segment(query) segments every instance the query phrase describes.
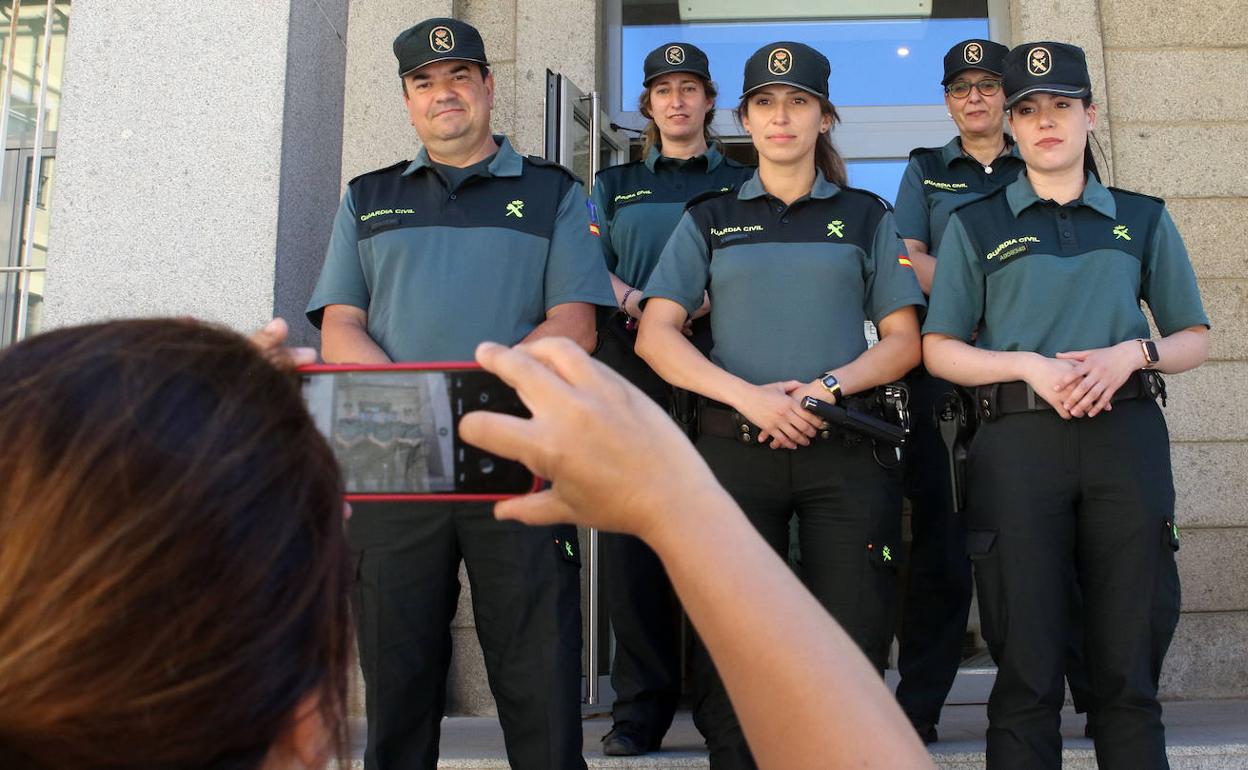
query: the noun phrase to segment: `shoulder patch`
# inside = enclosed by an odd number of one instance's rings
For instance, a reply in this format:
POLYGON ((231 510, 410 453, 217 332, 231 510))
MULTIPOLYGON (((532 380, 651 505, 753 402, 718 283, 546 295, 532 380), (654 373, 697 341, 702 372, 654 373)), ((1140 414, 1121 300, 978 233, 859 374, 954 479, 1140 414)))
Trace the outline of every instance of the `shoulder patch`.
POLYGON ((525 157, 525 161, 534 166, 545 168, 557 169, 578 184, 584 183, 578 176, 569 169, 560 164, 538 156, 529 155, 525 157))
POLYGON ((872 198, 876 201, 887 211, 893 211, 893 206, 885 199, 876 193, 872 191, 862 188, 857 188, 849 186, 843 186, 840 190, 863 194, 872 198))
POLYGON ((915 159, 925 155, 934 154, 938 154, 943 151, 943 148, 918 147, 911 150, 908 157, 911 159, 915 159))
POLYGON ((1153 196, 1138 192, 1111 186, 1107 188, 1111 193, 1119 193, 1130 196, 1148 199, 1164 206, 1166 201, 1162 198, 1153 196))
POLYGON ((409 160, 401 160, 389 166, 365 172, 354 177, 348 181, 348 186, 365 177, 387 173, 399 168, 405 168, 413 161, 409 160))
POLYGON ((687 211, 697 204, 726 195, 734 195, 738 192, 736 187, 726 190, 713 190, 696 195, 687 201, 685 205, 685 210, 687 211))

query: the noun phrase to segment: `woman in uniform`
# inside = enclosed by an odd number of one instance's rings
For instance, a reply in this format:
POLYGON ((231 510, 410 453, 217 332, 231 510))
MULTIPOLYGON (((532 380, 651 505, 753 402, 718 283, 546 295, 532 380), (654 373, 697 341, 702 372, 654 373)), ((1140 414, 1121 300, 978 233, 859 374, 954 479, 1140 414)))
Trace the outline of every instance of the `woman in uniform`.
POLYGON ((973 389, 982 422, 969 453, 969 551, 974 561, 984 635, 1000 668, 989 703, 988 768, 1061 767, 1060 720, 1072 574, 1082 592, 1086 655, 1096 716, 1095 748, 1100 768, 1167 768, 1157 691, 1160 668, 1179 616, 1179 586, 1173 551, 1178 547, 1167 429, 1155 397, 1165 395, 1157 372, 1180 373, 1204 362, 1208 327, 1190 261, 1162 200, 1104 187, 1084 166, 1096 114, 1084 53, 1073 45, 1043 42, 1020 45, 1006 56, 1004 81, 1010 125, 1027 169, 1007 187, 955 211, 945 231, 924 331, 925 363, 934 374, 973 389), (1154 342, 1139 301, 1146 301, 1162 336, 1154 342))
MULTIPOLYGON (((689 199, 700 193, 737 188, 753 171, 722 156, 712 144, 710 128, 717 92, 710 76, 706 54, 692 44, 673 42, 654 49, 644 61, 644 87, 638 109, 650 120, 644 130, 643 160, 606 169, 596 177, 592 198, 602 246, 620 310, 602 324, 604 345, 598 356, 668 409, 672 403, 672 389, 635 355, 636 319, 640 317, 640 292, 689 199)), ((638 539, 624 534, 600 533, 609 614, 617 642, 610 672, 615 693, 612 730, 603 738, 603 752, 609 755, 639 755, 658 749, 671 723, 681 692, 679 608, 664 569, 652 550, 638 539)), ((709 333, 704 319, 688 330, 705 348, 709 333)), ((706 309, 705 304, 694 317, 701 319, 706 309)))
MULTIPOLYGON (((739 116, 759 155, 759 169, 738 191, 710 194, 692 202, 678 224, 644 290, 646 303, 637 346, 638 353, 669 383, 700 394, 698 450, 765 539, 781 555, 789 550, 789 518, 798 515, 803 577, 814 594, 851 635, 879 670, 885 665, 891 634, 895 576, 893 551, 899 539, 901 490, 898 474, 877 461, 872 441, 831 427, 800 405, 806 395, 859 411, 870 411, 875 387, 897 379, 919 362, 917 310, 924 302, 887 205, 871 193, 847 188, 845 166, 829 139, 838 115, 827 97, 830 66, 824 55, 801 43, 781 42, 763 47, 747 60, 739 116), (713 346, 708 360, 681 332, 710 293, 713 346), (876 323, 881 341, 868 351, 863 331, 865 319, 876 323)), ((713 769, 755 766, 722 685, 704 651, 699 650, 694 719, 707 741, 713 769)))
MULTIPOLYGON (((922 739, 928 743, 937 741, 936 723, 960 665, 972 593, 971 566, 966 557, 965 519, 954 511, 947 450, 936 424, 936 412, 955 387, 949 382, 932 376, 921 366, 908 376, 913 429, 907 443, 904 487, 911 504, 911 544, 899 642, 897 699, 922 739)), ((897 195, 895 216, 917 277, 926 294, 930 291, 941 236, 953 209, 992 192, 1014 180, 1025 165, 1004 123, 1003 61, 1009 49, 988 39, 968 39, 953 45, 944 56, 942 85, 946 107, 959 133, 942 147, 913 149, 897 195)), ((1077 712, 1085 712, 1090 698, 1082 662, 1080 624, 1074 624, 1068 674, 1077 712)))

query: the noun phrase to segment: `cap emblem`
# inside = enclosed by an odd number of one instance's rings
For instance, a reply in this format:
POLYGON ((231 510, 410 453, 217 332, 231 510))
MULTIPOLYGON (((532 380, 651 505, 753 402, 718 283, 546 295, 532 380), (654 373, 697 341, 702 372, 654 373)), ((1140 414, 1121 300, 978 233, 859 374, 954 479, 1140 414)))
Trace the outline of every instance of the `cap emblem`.
POLYGON ((672 45, 667 48, 665 52, 665 57, 667 62, 672 65, 680 65, 684 63, 686 57, 684 49, 678 45, 672 45))
POLYGON ((978 43, 973 42, 967 44, 964 49, 964 61, 969 64, 977 64, 983 59, 983 51, 982 46, 978 43))
POLYGON ((1050 52, 1047 48, 1041 47, 1035 47, 1028 52, 1027 63, 1028 71, 1034 76, 1042 76, 1049 73, 1052 68, 1052 57, 1050 52))
POLYGON ((768 58, 768 68, 772 75, 785 75, 791 70, 793 62, 792 56, 789 50, 785 48, 778 48, 771 51, 768 58))
POLYGON ((455 46, 454 36, 451 30, 445 26, 437 26, 430 31, 429 38, 430 47, 434 52, 441 53, 447 53, 453 50, 455 46))

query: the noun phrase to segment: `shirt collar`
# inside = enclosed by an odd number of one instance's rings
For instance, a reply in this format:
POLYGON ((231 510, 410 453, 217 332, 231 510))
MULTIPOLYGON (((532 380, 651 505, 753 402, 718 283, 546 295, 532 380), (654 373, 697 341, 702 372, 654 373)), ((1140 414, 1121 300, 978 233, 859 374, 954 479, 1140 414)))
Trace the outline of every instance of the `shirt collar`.
MULTIPOLYGON (((487 172, 489 176, 500 177, 517 177, 522 175, 523 167, 523 159, 512 147, 507 137, 503 135, 493 135, 493 139, 498 146, 498 150, 487 166, 487 172)), ((420 169, 425 168, 432 168, 432 163, 428 155, 426 148, 422 147, 417 155, 416 159, 410 162, 406 169, 402 172, 402 176, 410 176, 420 169)))
MULTIPOLYGON (((941 157, 946 167, 950 166, 959 159, 967 158, 965 157, 959 136, 955 136, 945 145, 941 148, 941 157)), ((1012 136, 1007 133, 1004 136, 1009 151, 1004 156, 1011 157, 1021 160, 1021 156, 1019 152, 1018 147, 1012 136)))
MULTIPOLYGON (((724 158, 712 144, 703 154, 690 158, 687 162, 693 162, 701 159, 705 164, 705 173, 709 173, 719 166, 724 158)), ((650 172, 654 173, 657 165, 661 159, 667 162, 680 162, 679 159, 664 158, 657 146, 651 146, 644 163, 650 172)))
MULTIPOLYGON (((754 174, 742 184, 738 192, 738 200, 750 200, 769 196, 762 183, 758 170, 755 170, 754 174)), ((824 199, 833 197, 840 192, 841 188, 834 183, 827 180, 821 172, 816 171, 815 181, 811 191, 806 197, 814 199, 824 199)))
MULTIPOLYGON (((1116 218, 1116 204, 1112 194, 1098 181, 1094 175, 1088 172, 1084 190, 1081 196, 1070 204, 1088 207, 1110 219, 1116 218)), ((1012 212, 1016 217, 1029 207, 1042 201, 1035 192, 1024 170, 1006 189, 1007 202, 1012 212)))

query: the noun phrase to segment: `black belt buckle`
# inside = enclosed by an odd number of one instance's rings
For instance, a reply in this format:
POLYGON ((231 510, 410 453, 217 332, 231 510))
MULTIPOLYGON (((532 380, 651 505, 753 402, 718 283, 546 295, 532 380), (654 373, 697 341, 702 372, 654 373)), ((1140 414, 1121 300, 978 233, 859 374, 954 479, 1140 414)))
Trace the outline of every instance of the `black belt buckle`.
POLYGON ((1150 370, 1145 370, 1141 372, 1142 384, 1145 392, 1150 399, 1156 401, 1159 397, 1164 408, 1167 404, 1167 394, 1165 381, 1163 376, 1159 372, 1150 370))
POLYGON ((758 438, 761 431, 757 426, 753 425, 750 421, 737 411, 733 409, 731 416, 738 440, 745 444, 751 444, 758 443, 758 438))
POLYGON ((1000 382, 976 387, 974 392, 975 396, 975 408, 983 420, 990 422, 995 420, 1000 416, 998 403, 999 399, 1000 382))

